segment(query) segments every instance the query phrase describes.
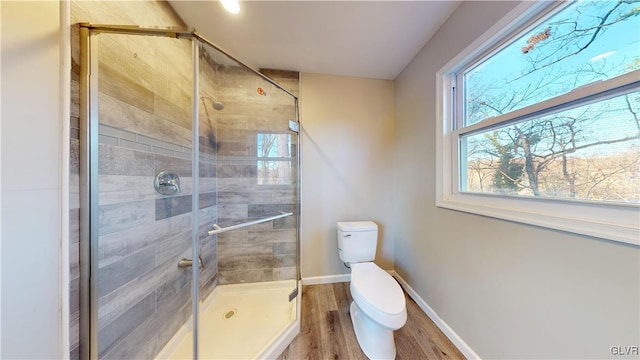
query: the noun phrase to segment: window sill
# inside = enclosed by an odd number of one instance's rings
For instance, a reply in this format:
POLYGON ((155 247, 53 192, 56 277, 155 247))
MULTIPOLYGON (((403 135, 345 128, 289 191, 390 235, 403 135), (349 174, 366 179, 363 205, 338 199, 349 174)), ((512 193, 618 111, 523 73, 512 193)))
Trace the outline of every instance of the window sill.
POLYGON ((465 194, 455 194, 437 201, 436 205, 439 207, 531 225, 614 241, 636 245, 640 245, 640 208, 634 205, 628 205, 589 204, 578 202, 557 201, 546 199, 516 198, 487 195, 465 194))

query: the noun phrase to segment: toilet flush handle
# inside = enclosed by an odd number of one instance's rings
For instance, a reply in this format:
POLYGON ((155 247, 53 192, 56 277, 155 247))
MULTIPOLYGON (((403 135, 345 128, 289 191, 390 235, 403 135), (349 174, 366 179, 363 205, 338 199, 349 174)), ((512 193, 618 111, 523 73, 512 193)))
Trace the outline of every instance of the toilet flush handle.
POLYGON ((353 235, 350 234, 346 234, 345 236, 344 234, 344 237, 349 238, 353 235))

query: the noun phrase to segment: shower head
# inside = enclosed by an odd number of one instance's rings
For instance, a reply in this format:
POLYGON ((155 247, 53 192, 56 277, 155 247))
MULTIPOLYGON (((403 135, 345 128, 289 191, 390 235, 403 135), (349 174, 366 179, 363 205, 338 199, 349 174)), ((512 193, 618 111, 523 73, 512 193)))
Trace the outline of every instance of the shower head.
POLYGON ((218 101, 214 100, 213 99, 212 105, 213 103, 213 108, 217 110, 222 110, 224 108, 224 104, 218 101))
POLYGON ((224 109, 224 104, 218 101, 213 97, 203 96, 202 99, 208 98, 209 99, 212 101, 212 105, 215 110, 220 110, 224 109))

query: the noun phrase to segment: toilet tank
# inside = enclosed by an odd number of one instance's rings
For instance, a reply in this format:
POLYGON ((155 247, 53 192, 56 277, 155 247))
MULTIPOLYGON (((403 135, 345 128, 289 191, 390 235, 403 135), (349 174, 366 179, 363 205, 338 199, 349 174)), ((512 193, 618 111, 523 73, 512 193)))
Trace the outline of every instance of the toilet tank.
POLYGON ((337 222, 338 250, 340 259, 345 263, 369 262, 375 259, 377 240, 378 229, 377 224, 371 221, 356 221, 352 222, 337 222))

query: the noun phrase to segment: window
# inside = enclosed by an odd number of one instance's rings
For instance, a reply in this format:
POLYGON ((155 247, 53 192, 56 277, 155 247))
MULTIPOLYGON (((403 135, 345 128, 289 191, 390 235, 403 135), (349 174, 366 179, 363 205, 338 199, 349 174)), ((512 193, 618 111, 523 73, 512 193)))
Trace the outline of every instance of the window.
POLYGON ((288 185, 292 183, 291 134, 269 133, 259 133, 257 136, 257 180, 259 185, 288 185))
POLYGON ((631 243, 639 244, 640 192, 640 29, 638 21, 640 7, 625 2, 585 0, 558 5, 544 2, 523 4, 438 73, 439 106, 438 166, 443 176, 438 182, 439 206, 631 243))

